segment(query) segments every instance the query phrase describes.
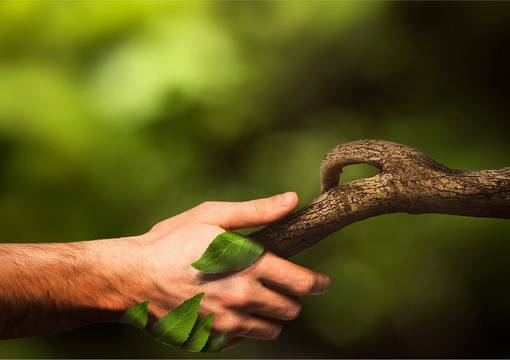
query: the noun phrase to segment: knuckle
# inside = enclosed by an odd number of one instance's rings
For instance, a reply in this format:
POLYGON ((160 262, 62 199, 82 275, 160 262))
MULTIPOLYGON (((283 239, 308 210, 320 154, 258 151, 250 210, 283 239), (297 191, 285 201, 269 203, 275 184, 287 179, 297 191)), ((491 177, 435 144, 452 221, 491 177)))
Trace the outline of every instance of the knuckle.
POLYGON ((251 204, 252 210, 256 217, 260 218, 263 217, 266 212, 266 206, 264 201, 252 201, 251 204))
POLYGON ((154 225, 153 225, 149 231, 150 232, 156 232, 163 228, 163 222, 159 222, 154 225))
POLYGON ((301 295, 305 295, 311 292, 315 285, 317 281, 317 276, 312 274, 306 274, 308 275, 304 276, 297 286, 297 292, 301 295))
POLYGON ((200 203, 197 207, 197 209, 202 210, 204 211, 209 210, 213 207, 214 207, 215 202, 211 201, 207 201, 200 203))
POLYGON ((250 304, 252 299, 252 291, 250 287, 248 286, 239 286, 238 288, 233 291, 231 298, 232 305, 242 306, 246 306, 250 304))
POLYGON ((152 228, 148 231, 151 232, 155 232, 164 231, 165 229, 169 229, 174 223, 174 219, 175 218, 171 217, 160 221, 152 226, 152 228))
POLYGON ((289 306, 285 314, 287 319, 292 320, 296 318, 297 318, 301 311, 301 305, 299 304, 294 304, 296 305, 289 306))
POLYGON ((241 331, 241 326, 242 322, 237 317, 230 315, 225 314, 222 316, 218 317, 217 321, 215 323, 215 328, 220 331, 234 334, 242 332, 241 331))

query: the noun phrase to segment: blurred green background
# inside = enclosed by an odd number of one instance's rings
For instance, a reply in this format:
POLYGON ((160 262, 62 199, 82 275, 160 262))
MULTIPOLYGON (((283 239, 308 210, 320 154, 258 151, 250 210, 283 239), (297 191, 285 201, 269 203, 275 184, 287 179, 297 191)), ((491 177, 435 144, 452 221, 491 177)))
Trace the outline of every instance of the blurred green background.
MULTIPOLYGON (((60 242, 141 234, 155 223, 206 200, 243 200, 294 190, 305 204, 319 194, 319 163, 327 150, 338 143, 364 138, 381 138, 416 146, 447 166, 466 169, 498 168, 510 165, 510 5, 506 3, 278 2, 43 2, 0 2, 0 206, 2 242, 60 242)), ((251 341, 222 357, 293 357, 510 356, 510 221, 433 215, 414 216, 399 214, 370 219, 346 228, 295 258, 297 262, 332 275, 332 289, 326 296, 306 298, 300 319, 286 325, 281 339, 271 342, 251 341)), ((192 355, 158 344, 133 329, 116 324, 89 327, 59 335, 0 342, 0 357, 188 357, 192 355)), ((366 167, 346 168, 347 180, 366 175, 366 167)))

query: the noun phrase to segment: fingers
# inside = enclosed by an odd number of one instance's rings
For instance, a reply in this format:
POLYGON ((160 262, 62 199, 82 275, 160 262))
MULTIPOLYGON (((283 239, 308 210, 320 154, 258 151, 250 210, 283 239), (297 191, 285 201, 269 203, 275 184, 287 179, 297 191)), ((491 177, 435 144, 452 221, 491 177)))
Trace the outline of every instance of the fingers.
POLYGON ((213 328, 215 332, 226 332, 233 337, 243 337, 264 340, 274 340, 280 335, 282 328, 281 324, 277 321, 255 316, 252 316, 241 314, 234 312, 228 312, 215 317, 213 324, 213 328))
POLYGON ((189 211, 200 220, 206 222, 219 226, 225 229, 232 229, 256 226, 261 225, 275 221, 287 214, 294 209, 297 204, 298 200, 296 193, 292 192, 281 194, 266 198, 241 202, 206 202, 189 211))
POLYGON ((277 256, 269 252, 265 252, 257 264, 254 270, 259 280, 263 283, 284 291, 296 296, 301 296, 315 294, 321 294, 327 291, 330 285, 330 280, 328 276, 324 274, 316 272, 293 263, 277 256))
POLYGON ((299 314, 301 310, 301 306, 299 302, 290 296, 277 292, 262 285, 255 277, 250 281, 244 280, 242 284, 232 288, 227 292, 221 295, 221 302, 223 307, 228 310, 246 314, 252 314, 278 320, 291 320, 296 318, 299 314))
POLYGON ((257 296, 242 309, 247 312, 269 318, 272 318, 282 320, 292 320, 296 318, 301 311, 301 304, 296 300, 260 285, 259 284, 260 289, 257 289, 257 296))

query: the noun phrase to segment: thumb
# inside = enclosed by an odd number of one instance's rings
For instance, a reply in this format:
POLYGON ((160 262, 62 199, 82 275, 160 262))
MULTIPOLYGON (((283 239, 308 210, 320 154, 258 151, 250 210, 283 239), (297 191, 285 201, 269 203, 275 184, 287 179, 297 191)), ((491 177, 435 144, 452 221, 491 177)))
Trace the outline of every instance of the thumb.
POLYGON ((235 229, 263 225, 277 220, 289 213, 296 207, 298 200, 296 192, 288 192, 270 197, 242 202, 207 202, 200 205, 195 209, 198 219, 221 227, 225 229, 235 229))

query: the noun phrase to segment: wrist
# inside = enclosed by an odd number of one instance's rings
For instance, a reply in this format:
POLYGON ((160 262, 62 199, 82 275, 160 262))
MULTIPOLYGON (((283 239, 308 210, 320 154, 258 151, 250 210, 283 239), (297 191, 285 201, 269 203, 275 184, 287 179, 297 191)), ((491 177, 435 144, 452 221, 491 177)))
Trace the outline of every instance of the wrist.
POLYGON ((83 257, 82 265, 85 272, 89 275, 87 280, 83 279, 78 286, 82 287, 77 295, 85 295, 75 299, 77 305, 85 309, 93 309, 96 315, 95 322, 110 322, 117 321, 127 309, 136 303, 142 301, 144 287, 142 281, 138 275, 141 271, 138 259, 142 258, 140 252, 142 248, 141 239, 137 237, 89 241, 77 243, 83 257))

